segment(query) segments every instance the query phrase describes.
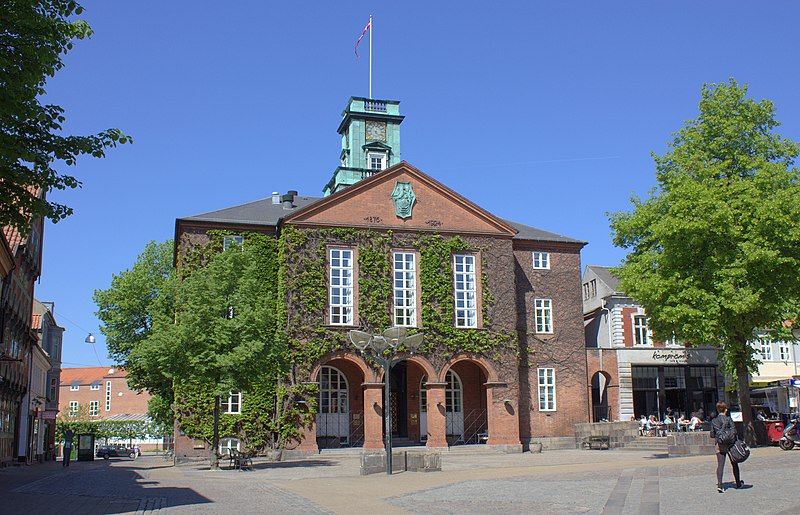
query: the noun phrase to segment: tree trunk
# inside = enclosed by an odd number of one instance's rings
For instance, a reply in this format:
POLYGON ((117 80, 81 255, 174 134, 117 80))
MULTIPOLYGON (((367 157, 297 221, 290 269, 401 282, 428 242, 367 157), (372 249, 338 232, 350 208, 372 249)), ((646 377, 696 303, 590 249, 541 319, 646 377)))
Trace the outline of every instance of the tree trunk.
POLYGON ((219 442, 219 422, 220 400, 220 396, 216 394, 214 405, 214 413, 212 445, 210 456, 210 466, 212 470, 219 469, 219 456, 218 452, 219 442))
POLYGON ((755 432, 752 423, 752 414, 750 393, 749 384, 749 372, 746 366, 740 365, 737 369, 737 376, 739 403, 742 414, 743 430, 743 437, 746 443, 750 446, 755 446, 755 432))

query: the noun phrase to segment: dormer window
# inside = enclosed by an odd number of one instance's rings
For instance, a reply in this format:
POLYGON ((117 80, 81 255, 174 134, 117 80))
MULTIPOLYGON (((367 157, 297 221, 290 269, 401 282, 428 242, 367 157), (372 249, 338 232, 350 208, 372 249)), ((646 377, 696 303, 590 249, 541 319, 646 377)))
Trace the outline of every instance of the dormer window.
POLYGON ((370 152, 367 156, 367 162, 369 170, 384 170, 386 167, 386 156, 382 153, 370 152))

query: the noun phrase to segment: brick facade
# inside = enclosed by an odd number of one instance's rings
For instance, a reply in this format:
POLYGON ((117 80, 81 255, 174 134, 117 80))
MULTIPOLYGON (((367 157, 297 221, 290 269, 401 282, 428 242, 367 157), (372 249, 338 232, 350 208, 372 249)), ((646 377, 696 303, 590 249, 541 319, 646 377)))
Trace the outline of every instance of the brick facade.
POLYGON ((150 395, 146 392, 129 389, 127 381, 127 372, 116 368, 100 367, 91 367, 87 368, 68 368, 62 369, 59 396, 59 413, 68 414, 70 402, 77 402, 81 406, 88 409, 90 402, 97 401, 99 410, 98 415, 89 419, 101 420, 116 415, 146 414, 150 395), (106 409, 107 392, 110 400, 109 409, 106 409), (97 386, 96 390, 91 389, 93 384, 97 386), (77 386, 77 391, 70 389, 77 386))
MULTIPOLYGON (((511 335, 512 343, 480 354, 450 349, 428 338, 429 352, 407 357, 391 376, 402 397, 394 399, 392 409, 398 411, 397 437, 436 448, 458 443, 485 443, 518 451, 533 438, 573 437, 575 424, 589 421, 586 357, 580 291, 580 251, 585 243, 499 219, 408 164, 401 163, 321 200, 298 196, 291 208, 264 201, 176 220, 177 263, 186 246, 207 241, 204 232, 212 229, 269 231, 265 228, 272 220, 275 235, 287 225, 308 233, 302 251, 303 259, 326 263, 328 247, 349 247, 358 253, 358 245, 329 234, 321 240, 317 230, 336 227, 366 229, 390 235, 392 250, 412 249, 420 235, 440 234, 445 239, 457 236, 476 250, 477 282, 485 280, 492 299, 481 299, 482 289, 477 287, 478 313, 485 317, 476 330, 511 335), (554 369, 556 410, 540 411, 538 399, 538 368, 554 369), (390 196, 397 183, 410 183, 417 198, 411 216, 404 219, 397 216, 390 196), (536 333, 535 299, 550 300, 553 332, 536 333), (547 269, 534 269, 532 252, 550 253, 547 269), (242 222, 243 218, 258 213, 250 227, 242 222), (426 391, 420 390, 425 375, 426 391)), ((361 445, 365 448, 382 448, 383 374, 350 348, 337 350, 311 364, 310 373, 298 379, 319 383, 323 367, 335 367, 347 380, 348 417, 330 417, 320 412, 316 424, 306 430, 300 449, 312 451, 324 444, 361 445), (340 435, 330 421, 347 420, 349 433, 340 435)), ((303 299, 290 296, 286 300, 289 318, 303 312, 309 326, 321 325, 331 332, 362 328, 356 316, 353 326, 329 326, 327 309, 310 315, 303 299)), ((207 450, 176 429, 176 456, 205 455, 207 450)), ((358 297, 371 293, 359 290, 356 274, 354 311, 358 309, 358 297)), ((303 334, 289 334, 290 338, 302 341, 303 334)), ((417 291, 418 299, 424 299, 425 291, 417 291)), ((425 319, 417 322, 424 332, 425 319)))

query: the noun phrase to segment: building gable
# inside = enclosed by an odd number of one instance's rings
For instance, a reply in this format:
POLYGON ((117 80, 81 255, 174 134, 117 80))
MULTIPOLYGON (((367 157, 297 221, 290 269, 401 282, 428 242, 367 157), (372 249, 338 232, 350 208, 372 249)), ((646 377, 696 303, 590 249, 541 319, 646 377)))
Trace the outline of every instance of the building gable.
POLYGON ((407 163, 402 162, 384 171, 380 172, 318 202, 294 212, 283 221, 287 224, 321 226, 379 228, 386 229, 480 234, 511 238, 517 233, 516 229, 407 163), (403 183, 408 183, 413 194, 413 204, 409 213, 397 207, 392 195, 397 196, 404 188, 403 183))

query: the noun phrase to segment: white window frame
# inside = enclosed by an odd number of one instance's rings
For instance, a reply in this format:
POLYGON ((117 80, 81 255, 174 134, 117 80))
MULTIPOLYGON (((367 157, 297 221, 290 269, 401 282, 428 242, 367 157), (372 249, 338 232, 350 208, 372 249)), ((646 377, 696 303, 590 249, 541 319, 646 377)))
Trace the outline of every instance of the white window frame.
POLYGON ((538 401, 539 411, 548 411, 546 412, 556 411, 556 393, 555 368, 537 368, 538 401))
POLYGON ((759 354, 761 361, 765 362, 769 361, 773 361, 773 356, 771 342, 766 339, 757 339, 756 342, 756 348, 759 354))
POLYGON ((408 327, 417 327, 417 256, 415 252, 407 251, 395 251, 392 256, 393 270, 393 318, 395 326, 408 327))
POLYGON ((551 299, 540 298, 534 300, 535 323, 536 333, 545 334, 553 334, 554 331, 552 301, 551 299))
POLYGON ((229 391, 229 395, 227 399, 223 398, 220 399, 220 409, 221 413, 226 414, 241 414, 242 404, 242 393, 240 392, 229 391), (236 409, 234 410, 233 406, 236 406, 236 409))
POLYGON ((79 391, 80 386, 78 385, 70 385, 70 391, 79 391))
POLYGON ((92 417, 98 417, 100 409, 99 408, 99 401, 97 400, 93 400, 89 402, 89 416, 92 417))
POLYGON ((640 314, 632 314, 633 342, 633 346, 646 346, 651 344, 647 316, 640 314), (644 323, 640 323, 643 319, 644 323))
POLYGON ((239 438, 231 437, 220 438, 219 449, 219 453, 222 455, 230 455, 232 449, 239 451, 241 451, 241 441, 239 438))
POLYGON ((791 353, 792 347, 791 349, 792 343, 781 341, 783 342, 779 342, 779 353, 780 361, 787 362, 791 360, 791 353))
POLYGON ((111 386, 112 384, 110 380, 106 381, 105 396, 105 411, 110 411, 111 409, 111 386))
POLYGON ((533 251, 532 253, 533 269, 540 270, 550 270, 550 256, 549 252, 533 251))
POLYGON ((79 403, 78 401, 69 401, 68 408, 68 414, 71 418, 78 415, 80 410, 79 403))
POLYGON ((94 383, 90 385, 90 390, 96 391, 100 389, 100 384, 98 383, 94 383))
POLYGON ((231 245, 236 245, 239 249, 243 251, 243 247, 244 237, 240 235, 223 235, 223 250, 227 250, 231 245))
POLYGON ((355 250, 346 248, 330 248, 328 253, 329 261, 329 325, 335 325, 346 326, 353 325, 355 318, 355 250), (346 261, 350 265, 344 265, 346 261))
POLYGON ((454 297, 455 303, 455 328, 478 328, 478 287, 477 256, 473 254, 454 254, 453 259, 454 297))
POLYGON ((367 169, 375 171, 381 171, 387 169, 387 157, 385 153, 381 152, 368 152, 366 158, 367 169), (373 159, 379 160, 379 167, 373 167, 372 164, 373 159))

